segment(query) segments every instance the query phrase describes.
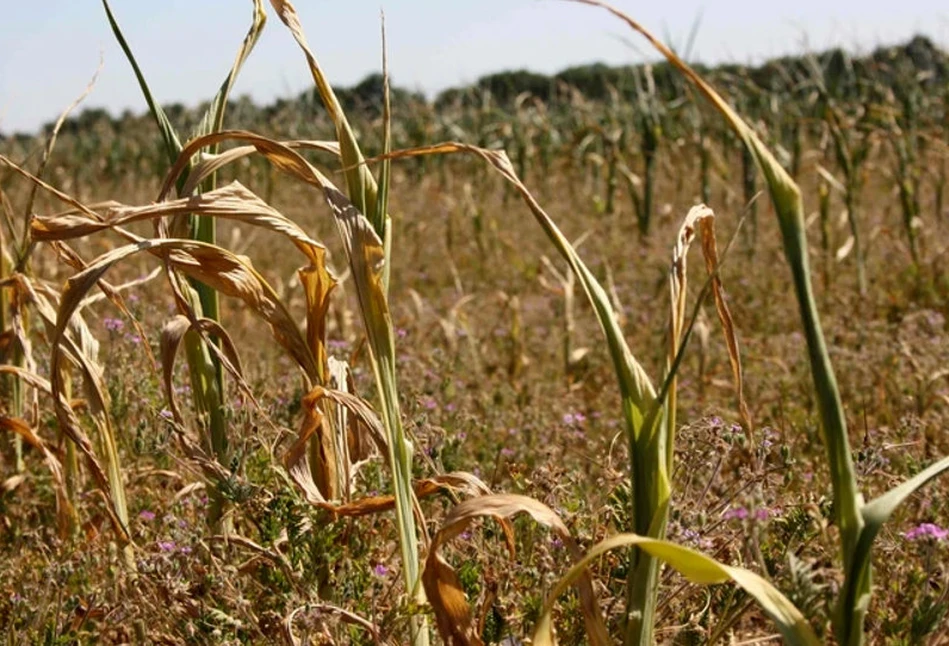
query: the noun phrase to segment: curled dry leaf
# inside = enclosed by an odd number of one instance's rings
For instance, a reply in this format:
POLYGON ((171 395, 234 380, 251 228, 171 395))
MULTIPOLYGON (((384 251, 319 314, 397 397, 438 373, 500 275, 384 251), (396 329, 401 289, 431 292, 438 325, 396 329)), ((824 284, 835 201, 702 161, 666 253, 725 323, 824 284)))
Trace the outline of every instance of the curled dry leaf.
MULTIPOLYGON (((308 66, 322 101, 331 119, 334 123, 349 194, 363 214, 375 217, 377 213, 378 188, 375 180, 364 163, 364 158, 352 129, 330 83, 324 74, 315 56, 309 47, 295 8, 289 0, 271 0, 271 4, 280 19, 289 30, 306 57, 308 66)), ((374 220, 371 225, 378 235, 383 236, 384 226, 382 222, 374 220)))
MULTIPOLYGON (((304 419, 298 437, 283 459, 291 478, 300 488, 308 502, 329 512, 338 517, 354 517, 372 514, 393 509, 395 505, 395 496, 389 495, 368 497, 345 504, 338 504, 326 496, 327 482, 338 474, 319 469, 312 466, 311 439, 315 435, 319 438, 318 446, 324 447, 323 435, 326 418, 319 404, 325 399, 344 409, 355 419, 374 441, 381 452, 387 452, 386 439, 383 426, 367 403, 358 397, 349 393, 317 386, 303 399, 304 419)), ((483 496, 491 493, 489 488, 478 478, 465 472, 456 472, 418 481, 412 487, 417 498, 423 498, 444 490, 461 491, 473 496, 483 496)))
POLYGON ((230 336, 220 324, 210 319, 202 318, 193 323, 185 315, 177 315, 164 324, 160 339, 160 353, 163 384, 167 400, 174 419, 179 424, 183 423, 173 385, 174 368, 178 349, 187 332, 192 331, 213 335, 222 340, 221 349, 215 344, 207 344, 216 352, 224 367, 236 380, 246 395, 257 404, 249 386, 243 378, 243 370, 237 350, 230 336))
POLYGON ((68 534, 69 528, 73 526, 76 520, 76 512, 70 502, 62 466, 59 460, 42 439, 34 433, 25 420, 4 415, 0 415, 0 430, 9 431, 21 437, 31 446, 42 454, 52 477, 57 500, 57 515, 60 537, 65 538, 68 534))
MULTIPOLYGON (((739 413, 746 432, 753 444, 753 430, 752 420, 744 396, 744 382, 738 338, 733 319, 727 304, 727 297, 718 270, 719 258, 714 227, 714 212, 703 204, 692 207, 680 228, 673 252, 672 269, 670 281, 671 299, 673 309, 671 342, 669 357, 673 360, 680 344, 687 321, 686 309, 687 253, 697 234, 701 236, 702 251, 718 316, 721 323, 733 376, 739 413)), ((675 389, 670 387, 669 392, 674 393, 675 389)))
MULTIPOLYGON (((529 497, 511 494, 498 494, 469 499, 453 508, 432 541, 422 578, 427 597, 433 608, 440 634, 446 643, 462 646, 480 646, 482 642, 475 629, 470 610, 459 580, 453 569, 441 555, 440 548, 465 530, 475 518, 490 517, 499 521, 505 534, 509 551, 513 554, 514 548, 513 530, 508 519, 522 513, 528 514, 537 522, 549 528, 559 536, 575 561, 579 561, 583 554, 560 517, 546 505, 529 497)), ((590 643, 599 646, 611 643, 593 592, 592 579, 587 571, 583 570, 576 577, 585 622, 590 643)))
MULTIPOLYGON (((62 414, 69 424, 63 425, 63 431, 75 443, 86 460, 89 471, 106 501, 107 512, 114 529, 119 537, 124 540, 128 539, 127 526, 116 516, 116 508, 109 489, 109 480, 104 469, 93 448, 92 443, 84 432, 71 403, 59 392, 57 406, 57 414, 62 414)), ((57 399, 57 395, 54 391, 53 385, 44 378, 30 371, 11 365, 0 365, 0 374, 6 374, 13 375, 35 389, 57 399)))
POLYGON ((331 418, 323 413, 321 402, 324 390, 319 386, 303 397, 301 404, 304 411, 304 417, 298 438, 285 459, 292 479, 298 483, 307 495, 307 499, 316 504, 321 499, 325 501, 334 501, 340 499, 339 475, 338 471, 339 463, 336 449, 334 425, 331 418))
MULTIPOLYGON (((334 185, 327 178, 301 156, 292 146, 293 142, 288 143, 280 142, 252 132, 239 130, 227 130, 194 138, 185 145, 166 177, 156 201, 161 202, 166 200, 180 175, 190 168, 191 158, 204 148, 211 147, 225 141, 244 142, 252 147, 277 169, 307 184, 320 188, 334 185)), ((201 180, 205 177, 195 176, 195 180, 201 180)))
POLYGON ((85 237, 98 232, 114 229, 123 225, 145 220, 154 220, 168 216, 194 214, 239 221, 269 230, 287 237, 311 260, 316 260, 323 246, 308 236, 299 226, 266 203, 239 182, 235 181, 225 186, 203 194, 164 202, 139 206, 134 206, 111 203, 102 215, 73 211, 52 216, 34 217, 32 224, 33 237, 39 241, 62 240, 85 237))
MULTIPOLYGON (((193 214, 242 222, 280 234, 290 240, 308 260, 309 264, 298 271, 306 298, 307 326, 306 340, 313 361, 306 360, 302 354, 294 355, 311 380, 326 383, 325 321, 331 292, 338 282, 327 267, 325 247, 311 238, 294 222, 270 206, 237 181, 227 186, 199 195, 143 206, 111 204, 103 216, 74 212, 34 219, 32 227, 34 236, 39 240, 66 240, 120 227, 136 221, 155 220, 171 216, 193 214)), ((298 165, 297 173, 305 172, 306 161, 290 159, 298 165)), ((279 155, 279 149, 268 158, 279 155)))
POLYGON ((121 247, 100 256, 84 270, 69 279, 60 304, 59 323, 63 326, 85 294, 111 266, 140 252, 148 252, 165 260, 185 274, 210 286, 221 293, 241 299, 255 314, 269 322, 274 337, 297 362, 308 376, 315 381, 317 372, 314 360, 295 322, 272 288, 253 267, 249 261, 214 245, 191 240, 167 239, 155 239, 121 247))
MULTIPOLYGON (((491 491, 485 483, 472 474, 465 472, 453 472, 415 481, 413 485, 413 491, 416 499, 423 499, 441 492, 448 493, 460 492, 472 496, 483 496, 490 495, 491 491)), ((395 509, 395 497, 391 495, 382 495, 363 498, 346 504, 338 505, 333 505, 325 503, 316 503, 317 506, 329 511, 336 517, 356 517, 374 514, 395 509)))
MULTIPOLYGON (((254 145, 246 145, 233 148, 218 154, 204 154, 193 166, 188 174, 181 195, 191 195, 196 189, 200 183, 219 170, 240 159, 254 153, 258 150, 254 145)), ((302 140, 282 142, 288 148, 316 150, 329 153, 337 157, 340 155, 340 150, 337 142, 323 141, 309 141, 302 140)))
MULTIPOLYGON (((340 402, 336 402, 337 426, 344 435, 340 440, 340 445, 345 446, 353 464, 369 459, 375 453, 374 447, 384 454, 385 436, 379 434, 383 431, 377 423, 365 421, 365 416, 356 414, 351 416, 348 407, 340 402)), ((331 378, 330 399, 340 394, 345 395, 355 396, 355 389, 351 370, 348 362, 329 357, 328 362, 331 378)))

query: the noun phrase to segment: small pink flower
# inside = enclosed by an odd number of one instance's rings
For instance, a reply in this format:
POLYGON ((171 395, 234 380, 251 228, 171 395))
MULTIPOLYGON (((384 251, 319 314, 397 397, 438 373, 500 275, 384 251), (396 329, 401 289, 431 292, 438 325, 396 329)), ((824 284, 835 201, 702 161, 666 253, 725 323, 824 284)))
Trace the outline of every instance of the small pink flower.
POLYGON ((933 523, 923 523, 902 534, 906 540, 922 540, 931 538, 936 541, 946 540, 949 536, 949 530, 943 528, 933 523))
POLYGON ((739 520, 744 520, 748 518, 749 514, 748 510, 744 507, 740 506, 731 508, 724 512, 723 517, 726 520, 738 519, 739 520))
POLYGON ((117 318, 108 317, 103 319, 103 323, 106 329, 111 332, 121 332, 124 328, 124 321, 117 318))

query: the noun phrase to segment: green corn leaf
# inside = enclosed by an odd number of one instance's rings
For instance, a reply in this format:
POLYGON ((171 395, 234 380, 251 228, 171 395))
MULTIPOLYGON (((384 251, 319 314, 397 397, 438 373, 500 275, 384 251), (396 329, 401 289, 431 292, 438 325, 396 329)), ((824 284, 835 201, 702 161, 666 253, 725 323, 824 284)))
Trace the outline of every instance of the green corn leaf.
POLYGON ((842 637, 853 633, 854 627, 863 623, 855 621, 856 615, 866 615, 869 603, 869 580, 863 591, 858 584, 864 577, 868 577, 871 563, 872 544, 882 527, 888 520, 897 507, 916 491, 934 478, 949 470, 949 456, 928 467, 911 478, 868 503, 861 509, 864 525, 847 569, 849 574, 842 591, 837 608, 838 630, 838 638, 843 644, 842 637))
POLYGON ((536 625, 532 642, 535 646, 552 646, 556 643, 552 628, 552 614, 556 600, 597 558, 611 550, 624 547, 635 546, 672 567, 694 583, 705 585, 721 584, 731 580, 756 600, 761 608, 773 621, 787 644, 794 646, 818 646, 820 643, 812 628, 797 608, 770 583, 755 573, 748 570, 723 564, 701 553, 669 541, 644 537, 634 534, 617 534, 597 544, 560 579, 549 595, 541 615, 536 625))
MULTIPOLYGON (((212 100, 196 131, 196 135, 202 135, 222 129, 228 97, 240 70, 256 43, 266 22, 266 15, 263 9, 262 0, 254 0, 254 14, 252 24, 239 50, 234 63, 218 92, 212 100)), ((102 0, 112 31, 132 68, 149 109, 159 128, 170 163, 174 163, 182 149, 182 145, 177 133, 161 106, 155 99, 107 0, 102 0)))
POLYGON ((157 124, 165 146, 166 153, 171 163, 176 159, 181 149, 181 143, 175 130, 161 106, 156 102, 141 70, 124 36, 107 0, 102 0, 112 30, 127 59, 132 67, 141 90, 151 113, 157 124))

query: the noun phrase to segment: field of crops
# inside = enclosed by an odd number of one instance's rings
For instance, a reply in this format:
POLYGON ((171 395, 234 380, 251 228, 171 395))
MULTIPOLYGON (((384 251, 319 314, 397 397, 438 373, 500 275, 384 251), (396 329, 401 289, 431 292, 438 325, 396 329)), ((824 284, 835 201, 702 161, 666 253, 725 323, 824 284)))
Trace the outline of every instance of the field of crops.
POLYGON ((252 21, 232 69, 206 105, 161 107, 106 1, 109 21, 151 110, 142 116, 71 107, 39 136, 0 136, 0 642, 11 644, 674 644, 949 644, 949 479, 936 477, 949 469, 949 195, 949 56, 924 38, 856 58, 840 50, 746 67, 691 68, 627 15, 596 0, 572 0, 612 15, 665 59, 653 66, 575 68, 555 77, 503 72, 430 100, 388 85, 386 66, 357 87, 333 90, 304 32, 310 13, 286 0, 252 0, 252 21), (229 93, 264 26, 295 40, 314 81, 313 92, 263 108, 229 93))

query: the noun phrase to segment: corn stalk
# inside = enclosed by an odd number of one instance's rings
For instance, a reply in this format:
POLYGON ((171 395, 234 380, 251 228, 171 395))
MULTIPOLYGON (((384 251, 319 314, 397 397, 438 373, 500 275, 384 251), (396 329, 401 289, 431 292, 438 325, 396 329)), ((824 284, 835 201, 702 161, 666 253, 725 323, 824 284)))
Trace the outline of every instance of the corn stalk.
MULTIPOLYGON (((223 464, 229 464, 228 436, 224 396, 225 387, 222 366, 217 356, 197 333, 190 331, 184 340, 195 407, 207 425, 205 448, 223 464)), ((197 135, 219 131, 222 127, 230 91, 244 62, 254 47, 266 21, 262 0, 253 0, 253 14, 252 23, 238 52, 236 59, 218 92, 212 100, 198 127, 197 135)), ((162 108, 155 100, 140 68, 122 32, 107 0, 102 0, 112 31, 132 68, 151 113, 159 129, 168 165, 173 165, 182 149, 179 136, 162 108)), ((185 297, 187 306, 196 318, 207 318, 218 323, 220 316, 217 292, 200 281, 191 279, 190 285, 178 285, 178 291, 185 297)), ((214 219, 188 216, 174 218, 169 230, 160 224, 161 234, 176 233, 183 234, 197 241, 213 245, 217 239, 214 219)), ((211 520, 216 523, 223 521, 225 500, 216 489, 212 498, 211 520)), ((202 190, 214 190, 215 180, 213 174, 203 185, 202 190)), ((184 189, 185 176, 180 175, 178 186, 179 191, 184 189)), ((169 281, 180 282, 177 277, 169 272, 169 281)))
POLYGON ((847 646, 862 646, 865 641, 864 625, 872 592, 871 554, 873 542, 884 524, 899 505, 932 479, 949 470, 949 457, 940 460, 867 504, 857 482, 842 402, 821 326, 811 283, 803 203, 799 187, 779 163, 757 135, 708 83, 644 28, 623 13, 598 0, 574 0, 581 3, 605 8, 640 33, 691 81, 720 114, 753 154, 770 189, 801 315, 832 483, 835 521, 840 533, 840 551, 844 569, 844 577, 832 621, 837 643, 847 646))

